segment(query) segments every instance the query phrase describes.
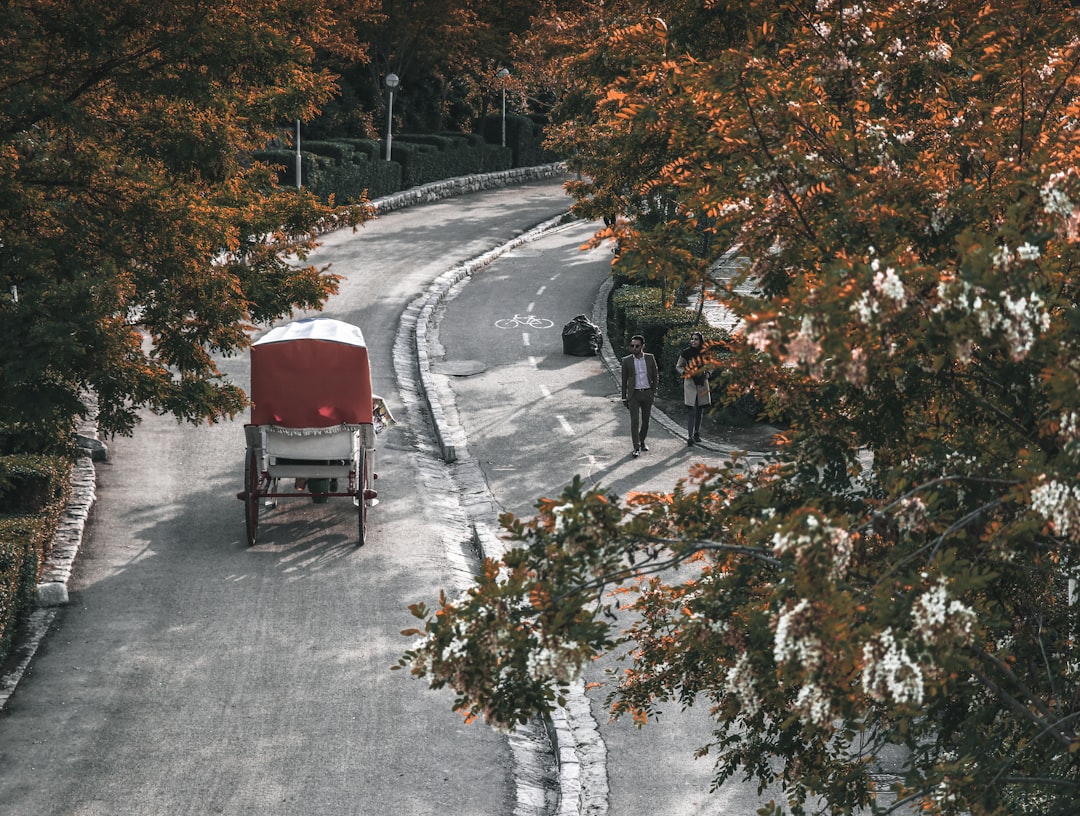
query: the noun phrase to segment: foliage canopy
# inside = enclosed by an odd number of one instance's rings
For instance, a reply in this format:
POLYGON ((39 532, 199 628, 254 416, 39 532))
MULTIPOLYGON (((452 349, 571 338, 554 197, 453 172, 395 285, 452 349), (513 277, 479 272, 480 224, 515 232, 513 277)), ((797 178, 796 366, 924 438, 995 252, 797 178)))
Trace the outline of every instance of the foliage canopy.
POLYGON ((349 49, 351 38, 333 12, 352 13, 354 4, 316 0, 246 0, 234 2, 118 0, 106 3, 38 0, 4 3, 0 9, 0 346, 0 423, 22 449, 46 448, 68 435, 72 417, 84 411, 84 392, 97 394, 103 431, 129 433, 142 406, 195 422, 237 413, 247 402, 241 389, 222 380, 212 356, 245 349, 251 324, 280 318, 295 308, 317 308, 335 288, 335 276, 301 263, 320 228, 360 221, 363 210, 322 205, 309 194, 275 188, 272 169, 247 160, 296 119, 309 119, 334 90, 332 74, 313 68, 315 47, 349 49))
POLYGON ((565 79, 555 140, 585 180, 574 188, 586 216, 614 212, 629 262, 695 274, 683 235, 708 234, 713 255, 738 244, 763 295, 729 301, 746 321, 734 362, 718 377, 721 389, 752 384, 790 428, 765 466, 695 467, 671 494, 620 499, 576 481, 530 520, 504 519, 513 547, 500 563, 489 562, 469 593, 415 611, 424 631, 402 662, 436 686, 454 687, 459 710, 504 727, 551 708, 590 658, 621 645, 631 651, 631 668, 612 682, 611 711, 645 721, 664 704, 706 702, 715 726, 716 783, 741 774, 785 786, 790 813, 881 809, 873 758, 886 743, 907 749, 894 799, 937 814, 1071 814, 1080 796, 1080 669, 1077 581, 1080 550, 1080 317, 1076 271, 1080 230, 1080 20, 1072 3, 910 0, 882 3, 661 0, 650 3, 573 4, 584 16, 532 45, 551 62, 544 76, 565 79), (659 192, 670 206, 643 219, 641 207, 659 192), (606 615, 618 610, 634 618, 623 630, 606 615))

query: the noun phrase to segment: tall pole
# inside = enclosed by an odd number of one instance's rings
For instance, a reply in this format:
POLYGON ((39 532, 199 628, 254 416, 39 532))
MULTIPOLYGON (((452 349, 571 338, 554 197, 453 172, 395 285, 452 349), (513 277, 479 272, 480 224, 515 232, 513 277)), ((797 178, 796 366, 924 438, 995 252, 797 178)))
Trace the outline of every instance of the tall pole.
POLYGON ((392 133, 393 101, 394 95, 394 89, 399 85, 399 79, 396 74, 391 73, 386 76, 385 81, 389 94, 388 102, 386 150, 386 160, 391 161, 392 133))
POLYGON ((301 168, 302 164, 300 142, 300 120, 296 119, 296 148, 295 159, 296 181, 296 186, 298 190, 301 189, 301 168))
POLYGON ((510 73, 508 69, 504 67, 496 74, 500 81, 501 91, 501 146, 506 147, 506 80, 510 73))

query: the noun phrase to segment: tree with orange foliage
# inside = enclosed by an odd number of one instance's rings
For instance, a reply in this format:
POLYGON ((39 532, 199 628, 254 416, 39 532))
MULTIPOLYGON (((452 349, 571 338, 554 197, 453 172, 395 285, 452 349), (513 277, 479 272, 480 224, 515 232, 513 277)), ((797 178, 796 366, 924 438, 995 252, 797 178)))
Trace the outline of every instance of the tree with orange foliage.
MULTIPOLYGON (((416 609, 423 635, 402 662, 435 686, 452 686, 458 709, 505 727, 553 707, 588 660, 619 645, 631 648, 631 666, 611 683, 611 711, 645 721, 665 704, 703 702, 715 721, 716 784, 741 774, 784 787, 788 798, 762 813, 836 813, 911 808, 934 814, 1068 816, 1080 798, 1080 325, 1076 268, 1080 257, 1080 17, 1070 2, 900 0, 890 3, 674 1, 650 3, 638 19, 600 27, 604 36, 579 44, 577 104, 556 138, 581 146, 574 163, 589 181, 577 188, 582 212, 664 190, 673 206, 661 229, 707 231, 717 252, 739 245, 762 296, 729 301, 746 323, 720 389, 754 384, 772 418, 790 427, 764 465, 697 466, 670 494, 628 501, 577 481, 530 520, 504 519, 513 548, 463 596, 416 609), (906 748, 898 777, 880 777, 874 759, 887 744, 906 748), (635 617, 621 632, 606 615, 619 606, 635 617), (724 23, 727 39, 688 35, 724 23), (654 156, 632 154, 638 141, 654 156)), ((656 268, 678 269, 685 246, 667 250, 652 222, 639 234, 634 206, 621 206, 623 240, 656 268)))
POLYGON ((72 418, 85 412, 85 393, 96 395, 101 427, 106 432, 130 433, 143 406, 195 422, 234 415, 247 404, 243 390, 221 378, 213 356, 244 350, 252 326, 282 317, 295 308, 318 308, 336 287, 335 277, 302 262, 320 229, 361 221, 362 208, 323 206, 310 194, 275 187, 273 169, 250 161, 250 155, 281 135, 280 126, 312 116, 334 91, 332 75, 312 68, 315 47, 359 51, 336 14, 358 14, 367 2, 267 0, 85 3, 71 0, 5 3, 0 10, 0 375, 0 425, 11 445, 28 450, 49 448, 70 436, 72 418))

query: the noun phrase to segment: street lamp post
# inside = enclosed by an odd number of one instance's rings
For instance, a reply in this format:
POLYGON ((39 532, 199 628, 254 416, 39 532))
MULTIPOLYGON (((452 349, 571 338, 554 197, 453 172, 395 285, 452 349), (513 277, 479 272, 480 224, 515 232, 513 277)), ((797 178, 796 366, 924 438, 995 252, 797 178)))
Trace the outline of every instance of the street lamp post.
POLYGON ((301 168, 302 164, 300 142, 300 120, 296 119, 296 151, 295 158, 296 180, 296 185, 298 190, 301 189, 301 168))
POLYGON ((506 79, 510 73, 508 69, 504 67, 498 71, 497 76, 500 80, 501 92, 501 146, 506 147, 506 79))
POLYGON ((390 73, 385 78, 385 85, 389 92, 388 107, 387 132, 386 143, 386 160, 391 161, 392 131, 393 101, 394 91, 399 86, 399 78, 395 73, 390 73))

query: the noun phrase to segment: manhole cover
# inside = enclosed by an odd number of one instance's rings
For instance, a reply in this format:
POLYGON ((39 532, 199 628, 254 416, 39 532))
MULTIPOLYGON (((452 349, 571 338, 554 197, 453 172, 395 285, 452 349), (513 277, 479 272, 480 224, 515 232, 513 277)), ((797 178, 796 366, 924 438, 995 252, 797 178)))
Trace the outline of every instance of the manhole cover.
POLYGON ((487 369, 487 366, 480 361, 470 360, 455 360, 435 363, 432 367, 434 372, 454 376, 467 376, 477 374, 487 369))

